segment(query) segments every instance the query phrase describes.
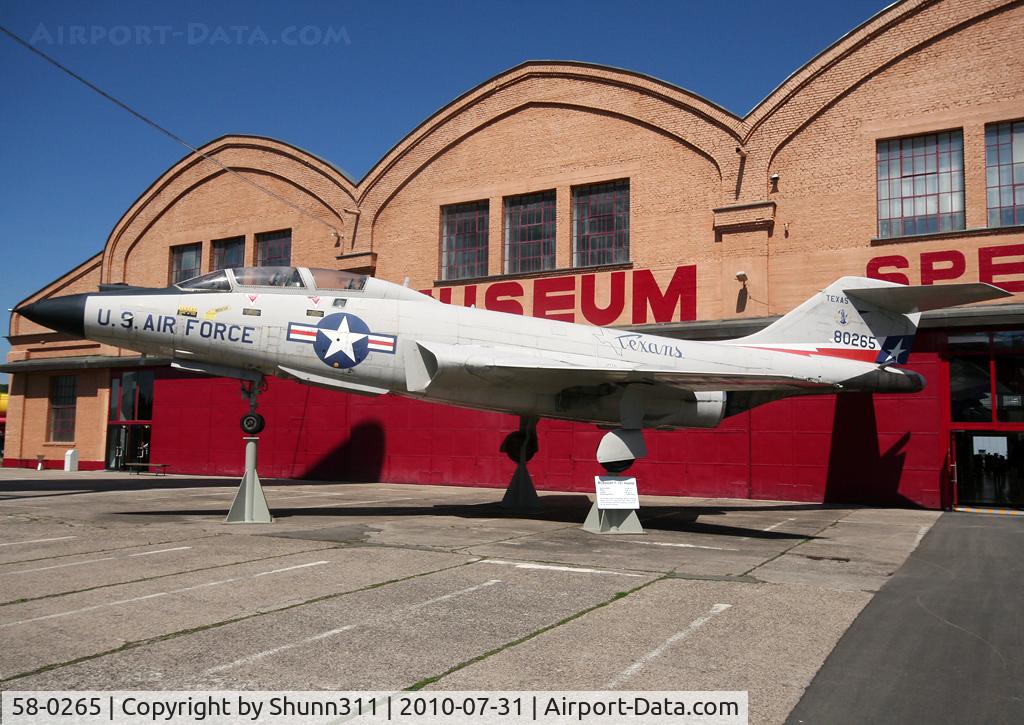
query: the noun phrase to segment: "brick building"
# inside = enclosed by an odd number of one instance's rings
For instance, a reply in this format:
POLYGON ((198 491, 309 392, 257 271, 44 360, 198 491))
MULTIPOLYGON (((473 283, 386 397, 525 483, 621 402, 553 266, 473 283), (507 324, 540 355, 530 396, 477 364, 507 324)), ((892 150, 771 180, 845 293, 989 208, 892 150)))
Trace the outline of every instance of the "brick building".
MULTIPOLYGON (((223 266, 283 263, 361 271, 428 291, 445 302, 601 325, 637 325, 660 334, 716 340, 750 333, 844 274, 861 274, 917 284, 982 280, 1024 293, 1024 6, 1001 0, 906 0, 880 12, 796 71, 744 118, 671 84, 628 71, 580 63, 528 62, 486 81, 424 120, 357 183, 326 162, 281 140, 232 135, 209 142, 202 151, 289 202, 274 199, 201 157, 187 156, 159 177, 122 216, 101 250, 26 300, 86 291, 107 283, 160 286, 223 266)), ((1016 295, 1005 304, 927 315, 910 364, 930 381, 918 395, 813 397, 779 401, 730 418, 717 430, 650 434, 650 457, 635 467, 643 492, 949 507, 955 503, 1020 504, 1024 501, 1024 308, 1016 295)), ((239 473, 242 460, 236 420, 245 408, 234 381, 189 376, 134 353, 62 337, 13 314, 8 372, 12 373, 4 466, 57 465, 72 444, 86 467, 103 468, 146 457, 187 473, 239 473)), ((269 422, 261 452, 263 475, 500 486, 508 482, 510 465, 497 448, 515 419, 392 398, 367 400, 274 380, 260 405, 269 422)), ((531 467, 539 488, 588 489, 598 430, 550 420, 541 424, 541 450, 531 467)))

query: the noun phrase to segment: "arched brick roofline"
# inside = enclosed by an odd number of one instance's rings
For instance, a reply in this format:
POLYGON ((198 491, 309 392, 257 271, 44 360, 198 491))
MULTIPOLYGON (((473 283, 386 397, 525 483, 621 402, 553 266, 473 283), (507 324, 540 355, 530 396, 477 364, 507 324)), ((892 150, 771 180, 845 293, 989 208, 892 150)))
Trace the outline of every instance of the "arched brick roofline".
POLYGON ((752 109, 743 119, 746 130, 743 140, 745 144, 768 118, 788 103, 813 81, 871 41, 924 9, 939 4, 943 0, 901 0, 883 9, 848 32, 796 70, 752 109))
MULTIPOLYGON (((192 184, 183 189, 165 204, 137 233, 119 258, 120 264, 120 279, 125 279, 127 260, 132 250, 141 240, 145 233, 163 217, 165 213, 179 201, 197 188, 215 178, 229 172, 218 168, 211 168, 211 173, 197 180, 192 184)), ((315 200, 327 208, 331 208, 329 204, 310 190, 287 176, 256 167, 230 166, 231 171, 255 174, 279 180, 291 186, 315 200)), ((112 271, 114 258, 105 259, 108 273, 112 271)))
POLYGON ((424 169, 445 153, 470 137, 504 119, 530 108, 557 108, 601 115, 613 118, 645 128, 685 147, 702 157, 712 165, 721 180, 722 170, 717 160, 709 153, 691 143, 686 139, 665 129, 646 122, 629 115, 588 106, 565 103, 528 101, 486 121, 472 128, 462 135, 454 138, 438 149, 428 158, 424 160, 410 173, 403 175, 402 179, 376 207, 373 212, 373 223, 393 198, 424 169))
POLYGON ((967 19, 936 34, 906 49, 898 55, 872 69, 805 119, 774 147, 768 157, 766 168, 770 168, 771 164, 779 153, 807 127, 842 100, 875 77, 916 53, 971 26, 989 19, 1007 10, 1024 4, 1024 0, 1017 0, 1013 2, 992 8, 985 12, 967 19))
MULTIPOLYGON (((344 196, 345 204, 355 204, 356 189, 351 180, 341 171, 312 154, 280 141, 264 137, 244 135, 226 135, 212 141, 199 148, 201 152, 213 157, 237 150, 257 151, 284 158, 295 164, 303 175, 313 174, 307 178, 311 182, 317 181, 335 189, 344 196)), ((189 188, 224 171, 200 156, 190 153, 182 158, 155 180, 133 203, 115 225, 109 236, 104 249, 103 280, 109 282, 114 261, 118 253, 118 247, 142 215, 159 196, 201 167, 209 167, 209 172, 198 181, 187 184, 189 188)), ((340 204, 329 203, 312 192, 313 183, 302 184, 277 172, 277 175, 317 199, 341 221, 345 216, 340 204)), ((254 166, 248 170, 275 172, 254 166)), ((173 198, 176 202, 181 194, 177 192, 173 198)))
POLYGON ((529 61, 497 75, 463 94, 428 117, 386 153, 358 184, 361 204, 384 178, 390 174, 403 159, 440 129, 485 101, 526 81, 539 78, 560 78, 634 91, 686 112, 734 141, 740 141, 742 123, 735 115, 697 95, 666 82, 642 74, 594 64, 559 61, 529 61))

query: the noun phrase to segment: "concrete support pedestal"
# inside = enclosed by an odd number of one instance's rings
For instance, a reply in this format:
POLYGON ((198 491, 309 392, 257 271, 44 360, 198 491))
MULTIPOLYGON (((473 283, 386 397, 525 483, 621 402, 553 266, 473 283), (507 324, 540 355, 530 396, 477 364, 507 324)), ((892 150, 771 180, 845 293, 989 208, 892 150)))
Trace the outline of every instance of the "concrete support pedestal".
POLYGON ((502 508, 517 511, 535 511, 541 508, 540 501, 525 462, 521 460, 518 464, 501 503, 502 508))
POLYGON ((272 523, 273 519, 269 511, 257 471, 257 445, 259 440, 258 436, 243 437, 246 442, 245 461, 245 473, 224 523, 272 523))

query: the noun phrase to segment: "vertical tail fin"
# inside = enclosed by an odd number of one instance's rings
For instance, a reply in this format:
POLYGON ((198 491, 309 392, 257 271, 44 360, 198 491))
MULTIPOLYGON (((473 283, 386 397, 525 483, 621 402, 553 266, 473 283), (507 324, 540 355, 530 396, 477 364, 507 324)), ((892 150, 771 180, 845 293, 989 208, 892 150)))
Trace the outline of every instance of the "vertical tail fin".
POLYGON ((976 283, 912 287, 886 281, 860 277, 843 277, 809 299, 798 307, 758 333, 732 341, 732 344, 789 351, 798 354, 813 354, 845 358, 886 365, 905 363, 910 353, 922 311, 1011 296, 1009 292, 988 284, 976 283))

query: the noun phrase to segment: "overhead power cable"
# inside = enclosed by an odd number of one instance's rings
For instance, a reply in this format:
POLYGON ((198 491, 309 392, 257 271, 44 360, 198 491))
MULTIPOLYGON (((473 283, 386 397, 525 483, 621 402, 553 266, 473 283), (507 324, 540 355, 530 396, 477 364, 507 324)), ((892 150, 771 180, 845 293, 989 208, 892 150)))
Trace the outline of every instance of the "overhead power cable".
POLYGON ((163 126, 133 108, 75 72, 7 28, 0 24, 0 31, 14 41, 109 101, 207 161, 213 164, 247 184, 290 207, 300 214, 328 228, 337 242, 340 238, 340 233, 333 225, 309 213, 293 202, 251 179, 230 168, 208 154, 203 152, 163 126))

